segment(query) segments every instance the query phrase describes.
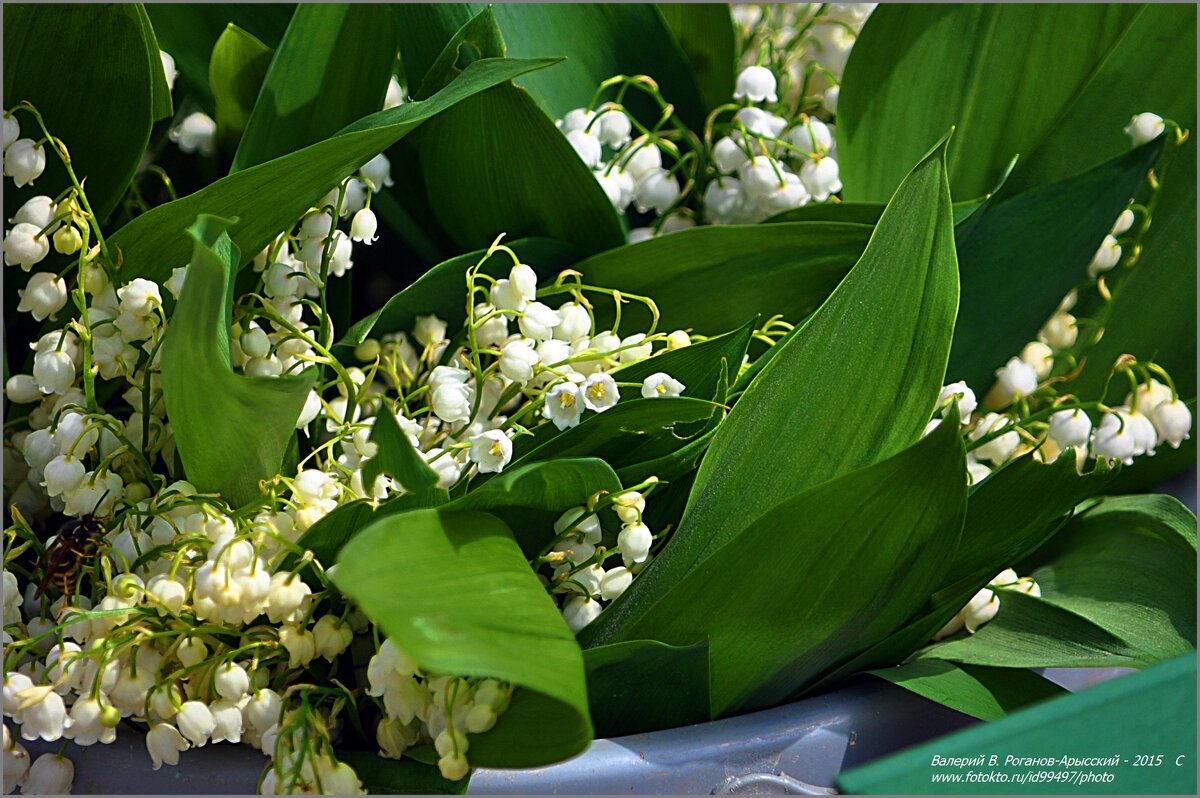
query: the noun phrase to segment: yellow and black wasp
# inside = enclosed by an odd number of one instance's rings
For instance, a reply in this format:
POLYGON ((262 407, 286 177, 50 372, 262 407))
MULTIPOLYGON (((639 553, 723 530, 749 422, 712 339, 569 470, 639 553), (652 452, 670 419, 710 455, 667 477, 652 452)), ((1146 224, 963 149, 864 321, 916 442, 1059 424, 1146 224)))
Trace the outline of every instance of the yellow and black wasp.
MULTIPOLYGON (((39 599, 51 583, 58 588, 64 597, 71 597, 82 580, 85 565, 95 558, 105 531, 103 520, 93 512, 67 521, 61 528, 43 555, 39 568, 44 573, 34 597, 39 599)), ((103 496, 97 506, 103 501, 103 496)))

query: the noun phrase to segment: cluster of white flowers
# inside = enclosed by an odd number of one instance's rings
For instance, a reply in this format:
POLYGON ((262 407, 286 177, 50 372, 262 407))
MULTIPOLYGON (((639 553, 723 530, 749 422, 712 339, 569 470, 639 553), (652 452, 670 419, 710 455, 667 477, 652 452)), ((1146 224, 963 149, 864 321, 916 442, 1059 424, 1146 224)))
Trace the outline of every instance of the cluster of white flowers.
POLYGON ((622 525, 614 548, 601 545, 605 534, 596 508, 574 507, 562 514, 554 526, 556 537, 550 553, 544 559, 552 565, 550 574, 541 576, 555 594, 561 597, 563 614, 571 630, 578 631, 594 621, 607 603, 619 597, 630 585, 634 577, 648 567, 655 536, 641 518, 645 507, 645 495, 638 491, 626 491, 611 498, 611 507, 622 525), (605 559, 619 554, 623 564, 604 568, 605 559))
POLYGON ((508 707, 514 689, 510 684, 487 678, 468 678, 434 674, 424 671, 390 639, 385 639, 367 667, 368 694, 382 700, 384 713, 376 728, 376 737, 382 757, 400 758, 407 749, 421 742, 432 742, 439 757, 438 766, 444 778, 454 781, 462 779, 468 772, 469 735, 488 732, 508 707))
POLYGON ((1030 577, 1019 577, 1013 569, 1007 568, 990 581, 988 585, 977 592, 963 609, 958 612, 932 639, 937 641, 955 634, 965 628, 969 634, 973 634, 983 625, 994 618, 1000 609, 1001 591, 1011 590, 1035 597, 1041 596, 1040 586, 1030 577))
MULTIPOLYGON (((841 189, 833 128, 815 117, 802 113, 791 123, 784 117, 753 105, 748 105, 736 111, 727 135, 714 142, 711 159, 717 173, 703 193, 707 220, 714 224, 745 224, 759 222, 779 213, 803 206, 811 201, 823 202, 841 189)), ((743 71, 738 79, 736 97, 752 102, 774 102, 776 78, 766 67, 753 66, 743 71)))
MULTIPOLYGON (((664 222, 664 233, 691 226, 695 223, 686 215, 671 212, 681 198, 682 189, 678 174, 678 165, 669 169, 664 167, 663 151, 674 155, 677 151, 662 138, 650 132, 633 138, 633 124, 627 110, 618 103, 606 103, 594 111, 587 108, 573 109, 555 123, 579 156, 591 170, 615 208, 623 215, 632 204, 640 213, 651 213, 657 216, 670 214, 664 222)), ((654 234, 650 228, 637 228, 630 232, 630 241, 644 240, 654 234)))

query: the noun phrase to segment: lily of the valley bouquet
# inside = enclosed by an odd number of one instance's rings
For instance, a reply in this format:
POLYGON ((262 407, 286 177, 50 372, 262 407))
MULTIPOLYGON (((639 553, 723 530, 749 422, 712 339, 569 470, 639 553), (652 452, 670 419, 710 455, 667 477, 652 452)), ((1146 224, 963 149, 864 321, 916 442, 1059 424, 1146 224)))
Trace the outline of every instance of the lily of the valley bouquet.
POLYGON ((5 322, 4 789, 64 793, 74 776, 68 749, 142 734, 149 768, 177 764, 190 748, 238 742, 266 753, 261 792, 462 791, 473 767, 529 767, 564 760, 603 737, 683 725, 778 705, 870 673, 986 719, 1056 692, 1032 667, 1152 664, 1194 648, 1195 519, 1172 498, 1130 494, 1189 467, 1195 393, 1195 9, 1177 6, 588 6, 5 6, 5 322))

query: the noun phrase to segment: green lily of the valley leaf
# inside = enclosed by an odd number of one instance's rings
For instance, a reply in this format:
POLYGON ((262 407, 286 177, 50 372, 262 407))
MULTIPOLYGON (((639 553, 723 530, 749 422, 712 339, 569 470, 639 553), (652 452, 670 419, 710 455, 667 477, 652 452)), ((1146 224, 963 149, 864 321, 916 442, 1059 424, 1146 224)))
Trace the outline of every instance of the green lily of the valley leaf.
POLYGON ((267 4, 247 3, 152 3, 146 7, 160 45, 173 58, 178 74, 177 81, 190 99, 197 103, 204 112, 214 116, 216 108, 210 82, 210 59, 217 41, 231 23, 274 50, 278 45, 296 7, 290 3, 267 4))
MULTIPOLYGON (((487 251, 479 250, 452 258, 433 267, 414 282, 392 297, 379 309, 350 327, 338 343, 338 347, 353 347, 370 337, 398 331, 410 332, 418 315, 434 314, 456 329, 466 321, 466 314, 460 294, 466 289, 466 272, 482 260, 487 251)), ((548 239, 531 238, 513 241, 505 244, 536 271, 541 279, 550 278, 560 269, 576 262, 580 255, 578 248, 548 239)), ((494 252, 482 265, 481 272, 496 277, 504 277, 513 266, 511 258, 505 252, 494 252)))
POLYGON ((329 189, 375 155, 429 119, 475 93, 504 82, 517 75, 550 65, 553 61, 522 61, 490 59, 473 63, 451 85, 426 101, 409 103, 365 117, 334 136, 293 153, 228 176, 188 196, 153 209, 121 228, 109 240, 110 247, 119 247, 123 256, 122 278, 143 277, 163 283, 174 269, 187 261, 187 241, 179 234, 199 213, 215 212, 240 218, 228 233, 246 261, 298 218, 329 189))
POLYGON ((651 640, 635 640, 587 649, 584 653, 592 717, 598 737, 615 737, 703 723, 710 719, 708 690, 709 680, 707 643, 701 642, 690 646, 678 647, 651 640))
POLYGON ((1194 650, 1196 639, 1196 609, 1192 589, 1196 581, 1196 519, 1175 499, 1164 496, 1129 496, 1104 499, 1076 517, 1029 561, 1038 564, 1031 574, 1040 586, 1042 601, 1083 616, 1131 645, 1145 662, 1165 660, 1194 650))
POLYGON ((958 127, 958 140, 948 162, 951 187, 956 196, 977 196, 986 191, 1014 154, 1022 158, 1009 183, 1018 192, 1079 173, 1127 148, 1122 128, 1132 115, 1150 109, 1170 118, 1180 102, 1194 101, 1194 92, 1179 75, 1195 75, 1195 8, 1179 6, 1089 5, 1025 7, 967 4, 942 6, 894 5, 879 8, 862 30, 846 69, 838 111, 838 153, 845 158, 842 176, 847 201, 883 200, 903 178, 903 165, 918 157, 929 140, 951 125, 958 127))
POLYGON ((982 720, 995 720, 1013 711, 1050 698, 1065 694, 1067 691, 1045 678, 1027 669, 1015 668, 991 668, 979 666, 957 666, 948 662, 936 660, 920 660, 895 667, 875 670, 871 674, 952 709, 982 720))
MULTIPOLYGON (((597 180, 553 122, 525 89, 506 83, 467 99, 431 123, 414 139, 429 205, 443 228, 463 250, 488 246, 500 233, 512 237, 543 236, 575 244, 592 253, 624 244, 625 235, 615 210, 597 180)), ((480 42, 502 43, 489 7, 465 25, 445 47, 451 54, 439 60, 446 72, 426 75, 423 85, 441 86, 457 71, 463 48, 470 47, 475 57, 499 57, 503 50, 475 51, 480 42), (481 28, 492 33, 483 39, 476 35, 481 28)))
POLYGON ((736 36, 729 7, 724 4, 694 3, 658 3, 657 8, 686 57, 699 88, 704 107, 713 108, 732 99, 734 89, 734 73, 736 65, 736 36))
MULTIPOLYGON (((779 350, 739 399, 715 435, 702 463, 681 526, 652 568, 653 579, 642 576, 615 605, 627 612, 648 608, 719 547, 737 538, 749 523, 785 499, 903 450, 918 438, 931 415, 944 375, 957 302, 957 275, 943 159, 945 142, 914 168, 885 211, 857 265, 797 334, 779 350)), ((617 636, 619 614, 613 613, 597 640, 607 642, 617 636)))
POLYGON ((408 437, 400 428, 394 415, 385 409, 376 418, 370 437, 377 447, 377 453, 363 464, 362 475, 364 489, 370 490, 379 475, 385 472, 395 479, 408 492, 419 493, 433 488, 438 482, 438 475, 426 462, 408 437))
POLYGON ((388 9, 380 4, 299 4, 276 51, 231 166, 232 173, 276 158, 329 138, 347 125, 382 108, 396 53, 395 35, 388 9))
POLYGON ((553 525, 566 510, 587 504, 589 499, 598 494, 619 492, 623 485, 611 467, 601 459, 590 458, 564 458, 530 462, 525 465, 511 465, 503 472, 451 502, 445 509, 489 512, 507 523, 522 549, 530 557, 536 556, 553 536, 553 525))
POLYGON ((558 761, 582 751, 592 738, 583 660, 580 649, 552 599, 536 577, 505 523, 480 512, 421 510, 378 520, 355 536, 340 552, 334 579, 340 589, 353 599, 396 645, 427 671, 493 677, 519 686, 508 709, 489 733, 471 737, 471 763, 486 767, 532 767, 558 761))
POLYGON ((273 56, 273 50, 246 31, 230 23, 214 45, 209 63, 209 77, 215 109, 216 137, 221 147, 230 152, 234 152, 250 117, 273 56))
POLYGON ((1111 481, 1114 472, 1102 468, 1082 476, 1077 474, 1073 457, 1064 455, 1051 465, 1043 465, 1028 455, 1011 462, 971 489, 960 543, 950 558, 944 578, 931 588, 928 603, 885 639, 853 659, 830 669, 804 692, 815 692, 834 686, 855 673, 900 662, 923 646, 968 602, 973 595, 1004 569, 1015 565, 1045 543, 1060 527, 1076 505, 1103 490, 1111 481))
POLYGON ((707 639, 709 648, 711 712, 716 716, 774 705, 837 658, 850 657, 876 643, 924 603, 958 541, 966 505, 965 460, 960 435, 946 425, 893 457, 794 494, 783 494, 775 506, 736 526, 737 533, 670 585, 663 584, 658 559, 594 623, 601 623, 612 610, 625 610, 626 619, 608 641, 583 633, 583 644, 648 638, 683 647, 707 639), (631 592, 647 580, 653 589, 631 592), (630 597, 643 603, 632 613, 630 597))
MULTIPOLYGON (((765 319, 779 313, 795 324, 825 300, 862 254, 873 229, 862 224, 818 223, 736 226, 698 226, 622 247, 586 259, 575 265, 589 284, 620 289, 624 294, 650 296, 655 302, 661 315, 661 326, 670 329, 683 328, 712 336, 735 328, 757 315, 765 319)), ((649 327, 651 313, 635 301, 623 306, 622 315, 634 329, 649 327)), ((612 305, 601 300, 596 302, 597 324, 612 323, 612 305)))
MULTIPOLYGON (((65 142, 77 177, 86 181, 88 199, 99 221, 105 220, 116 207, 134 175, 148 143, 153 122, 171 114, 171 101, 153 32, 142 4, 72 5, 43 5, 9 4, 4 11, 4 96, 7 109, 27 100, 39 110, 50 133, 65 142)), ((11 216, 33 195, 55 196, 71 186, 60 160, 45 146, 46 169, 33 186, 5 187, 5 219, 11 216)), ((44 137, 33 117, 24 111, 17 113, 23 136, 38 142, 44 137)))
MULTIPOLYGON (((551 118, 561 118, 567 111, 587 104, 599 83, 617 74, 653 76, 667 99, 694 130, 702 125, 707 105, 702 103, 693 74, 682 51, 676 46, 671 31, 652 5, 646 4, 561 3, 497 4, 490 8, 511 58, 565 57, 565 61, 554 70, 521 79, 520 83, 551 118)), ((402 54, 411 85, 419 87, 446 44, 463 25, 489 8, 486 4, 443 3, 394 5, 402 54)))
POLYGON ((1087 618, 1040 599, 1012 590, 1000 591, 1000 608, 995 617, 972 635, 965 634, 930 646, 921 653, 920 658, 942 660, 971 665, 1023 668, 1034 667, 1102 667, 1114 666, 1139 667, 1148 664, 1133 647, 1087 618))
POLYGON ((271 378, 238 375, 231 369, 230 332, 234 280, 239 254, 227 232, 232 222, 202 214, 187 231, 195 246, 184 286, 162 345, 162 388, 177 448, 189 480, 201 491, 219 492, 236 507, 259 495, 258 481, 276 476, 315 375, 271 378))

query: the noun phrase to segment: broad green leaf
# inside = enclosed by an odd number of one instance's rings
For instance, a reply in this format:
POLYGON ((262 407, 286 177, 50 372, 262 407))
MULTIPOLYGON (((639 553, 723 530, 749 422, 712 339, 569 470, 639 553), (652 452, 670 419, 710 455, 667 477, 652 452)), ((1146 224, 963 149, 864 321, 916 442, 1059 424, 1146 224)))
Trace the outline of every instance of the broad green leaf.
POLYGON ((1015 668, 992 668, 977 666, 957 666, 948 662, 935 660, 919 660, 896 667, 874 670, 871 674, 952 709, 982 720, 996 720, 1016 710, 1068 692, 1045 678, 1025 669, 1015 668))
POLYGON ((336 758, 354 768, 368 794, 396 795, 408 794, 460 795, 465 793, 470 782, 469 776, 455 783, 444 779, 436 766, 420 762, 408 757, 397 759, 384 757, 373 751, 336 749, 336 758))
POLYGON ((210 81, 210 59, 217 41, 231 22, 272 49, 278 45, 296 6, 290 3, 267 4, 259 3, 152 3, 146 7, 161 48, 173 57, 178 74, 177 81, 189 98, 197 103, 203 111, 211 115, 216 112, 210 81))
POLYGON ((1086 618, 1050 603, 1012 590, 1000 592, 1001 606, 996 616, 973 635, 965 635, 931 645, 920 654, 921 659, 946 660, 963 664, 1013 668, 1050 667, 1142 666, 1148 663, 1127 643, 1086 618))
POLYGON ((724 4, 692 3, 658 3, 657 8, 685 55, 697 83, 704 106, 711 109, 732 99, 734 88, 734 73, 736 66, 736 37, 729 8, 724 4))
MULTIPOLYGON (((711 336, 738 327, 759 314, 764 320, 778 313, 795 324, 824 301, 861 255, 873 229, 862 224, 816 223, 737 226, 698 226, 622 247, 586 259, 575 265, 589 284, 618 289, 625 295, 639 294, 653 298, 661 315, 661 326, 669 329, 682 328, 711 336)), ((646 328, 652 315, 636 301, 623 306, 622 318, 630 321, 631 329, 646 328)), ((609 323, 612 317, 612 306, 603 299, 596 301, 598 323, 609 323)))
POLYGON ((188 242, 181 232, 200 213, 218 213, 240 219, 228 232, 246 261, 295 221, 337 182, 422 123, 474 93, 507 81, 518 74, 550 65, 551 61, 516 61, 503 59, 477 61, 444 90, 424 102, 413 102, 365 117, 335 136, 291 154, 223 178, 193 194, 151 210, 118 230, 108 241, 111 247, 119 247, 123 256, 122 277, 127 280, 140 276, 163 283, 174 269, 187 261, 188 242))
POLYGON ((647 638, 683 647, 707 639, 709 646, 711 710, 714 716, 774 705, 834 661, 848 658, 876 643, 924 603, 959 540, 966 503, 965 460, 960 436, 955 429, 942 428, 891 458, 796 493, 781 493, 776 505, 734 528, 738 531, 680 578, 660 568, 661 556, 580 636, 585 645, 647 638), (615 611, 623 622, 588 633, 615 611))
MULTIPOLYGON (((390 299, 379 309, 350 327, 338 343, 338 347, 353 347, 370 337, 398 331, 410 332, 418 315, 433 314, 448 322, 451 329, 456 329, 466 321, 464 302, 467 271, 482 260, 487 250, 479 250, 454 257, 435 266, 390 299)), ((547 239, 529 238, 506 243, 513 250, 545 280, 576 261, 580 254, 577 248, 547 239)), ((496 252, 483 263, 482 272, 494 276, 505 276, 513 265, 510 257, 502 252, 496 252)))
POLYGON ((931 587, 928 603, 885 639, 853 659, 828 670, 810 691, 818 691, 837 684, 857 672, 894 665, 922 647, 985 585, 1002 570, 1015 565, 1045 543, 1061 526, 1063 520, 1078 503, 1103 490, 1111 481, 1112 473, 1104 469, 1079 477, 1072 458, 1066 455, 1050 465, 1043 465, 1028 455, 1012 462, 971 489, 961 541, 950 558, 941 581, 931 587))
MULTIPOLYGON (((694 130, 702 125, 706 109, 684 55, 675 44, 671 32, 652 4, 554 3, 498 4, 491 8, 510 58, 565 57, 565 61, 556 69, 537 76, 530 75, 518 81, 551 118, 561 118, 569 110, 586 105, 601 82, 617 74, 653 76, 667 99, 694 130)), ((442 3, 393 5, 405 68, 411 85, 418 87, 445 45, 466 22, 487 8, 485 4, 442 3)))
POLYGON ((162 389, 177 448, 190 482, 201 491, 221 493, 232 505, 242 505, 260 494, 259 481, 276 476, 315 375, 310 373, 293 377, 264 378, 236 374, 232 368, 229 342, 234 284, 239 254, 228 233, 230 221, 202 214, 187 231, 195 246, 183 289, 162 345, 162 389))
POLYGON ((654 640, 634 640, 584 650, 590 706, 597 737, 612 737, 636 734, 706 722, 710 719, 708 689, 709 681, 707 644, 703 642, 683 647, 671 646, 654 640))
POLYGON ((395 35, 387 7, 373 4, 299 4, 274 56, 233 161, 231 172, 239 171, 327 139, 346 126, 382 108, 396 53, 395 35))
MULTIPOLYGON (((875 226, 886 207, 884 202, 828 202, 826 203, 813 203, 772 216, 764 222, 771 223, 814 221, 839 222, 875 226)), ((952 216, 956 229, 978 211, 996 191, 992 193, 972 200, 958 201, 952 203, 952 216)))
MULTIPOLYGON (((431 123, 415 139, 427 200, 439 223, 462 250, 488 246, 501 233, 513 238, 543 236, 575 244, 592 253, 624 244, 625 235, 617 214, 597 180, 556 126, 525 89, 512 85, 500 85, 467 99, 431 123)), ((453 54, 472 44, 466 40, 478 27, 495 29, 489 8, 466 24, 446 47, 453 54)), ((439 86, 453 74, 461 54, 442 58, 446 74, 425 76, 424 84, 439 86)), ((483 52, 483 56, 499 56, 502 52, 483 52)))
POLYGON ((589 499, 601 493, 619 492, 623 485, 611 467, 602 460, 594 458, 563 458, 509 466, 505 471, 454 500, 447 506, 446 510, 468 510, 489 512, 507 523, 522 549, 530 557, 536 556, 554 535, 553 525, 566 509, 587 505, 589 499))
POLYGON ((802 330, 779 350, 741 396, 715 436, 701 465, 682 525, 655 566, 656 597, 699 565, 706 556, 738 536, 744 525, 788 497, 897 453, 916 441, 930 417, 943 379, 957 301, 957 275, 943 162, 944 142, 916 167, 888 206, 859 262, 802 330))
POLYGON ((341 550, 334 581, 423 669, 443 673, 491 677, 519 685, 511 705, 492 731, 471 739, 471 763, 486 767, 531 767, 559 761, 583 750, 592 738, 582 654, 553 600, 535 576, 507 526, 486 513, 422 510, 378 520, 356 536, 341 550))
POLYGON ((1014 195, 1004 187, 968 228, 955 231, 961 284, 960 314, 950 358, 949 378, 964 380, 982 395, 992 386, 995 370, 1037 336, 1038 329, 1054 312, 1067 292, 1081 281, 1100 242, 1146 177, 1163 147, 1160 139, 1121 155, 1076 176, 1014 195))
MULTIPOLYGON (((141 4, 73 5, 13 4, 4 8, 4 96, 7 109, 27 100, 39 110, 51 135, 64 141, 78 179, 85 180, 91 207, 102 222, 113 212, 133 177, 146 148, 153 122, 170 108, 161 64, 154 38, 141 4)), ((46 171, 31 185, 18 189, 8 185, 5 191, 5 218, 11 217, 24 202, 34 195, 55 196, 71 186, 58 157, 46 146, 46 171)), ((23 136, 38 141, 44 138, 34 118, 24 110, 16 115, 23 136)))
POLYGON ((246 126, 271 62, 273 51, 251 34, 230 23, 214 45, 209 65, 209 80, 213 97, 217 139, 222 148, 231 152, 235 151, 246 126))
POLYGON ((1013 177, 1013 188, 1024 189, 1080 172, 1126 148, 1119 131, 1133 114, 1148 109, 1147 89, 1162 98, 1195 92, 1181 85, 1180 75, 1194 74, 1194 9, 1125 5, 1049 5, 1034 7, 972 4, 943 6, 885 5, 866 23, 848 62, 839 99, 837 137, 846 200, 884 200, 903 177, 903 165, 918 157, 931 139, 953 124, 959 133, 948 161, 950 183, 955 196, 976 196, 985 192, 1015 153, 1023 157, 1013 177), (1083 117, 1073 111, 1085 106, 1094 112, 1083 117), (1189 50, 1193 68, 1183 73, 1189 50), (1126 68, 1117 73, 1109 70, 1117 62, 1126 68))
POLYGON ((432 488, 438 483, 438 475, 426 462, 406 434, 399 427, 395 415, 385 409, 377 415, 370 437, 377 447, 377 453, 362 466, 362 478, 364 489, 370 490, 379 474, 386 473, 395 479, 408 492, 419 493, 432 488))
POLYGON ((1085 617, 1131 645, 1146 662, 1167 659, 1195 650, 1196 616, 1194 586, 1196 581, 1195 519, 1177 500, 1164 496, 1131 496, 1103 500, 1075 518, 1031 559, 1040 565, 1031 574, 1041 587, 1041 600, 1085 617))

